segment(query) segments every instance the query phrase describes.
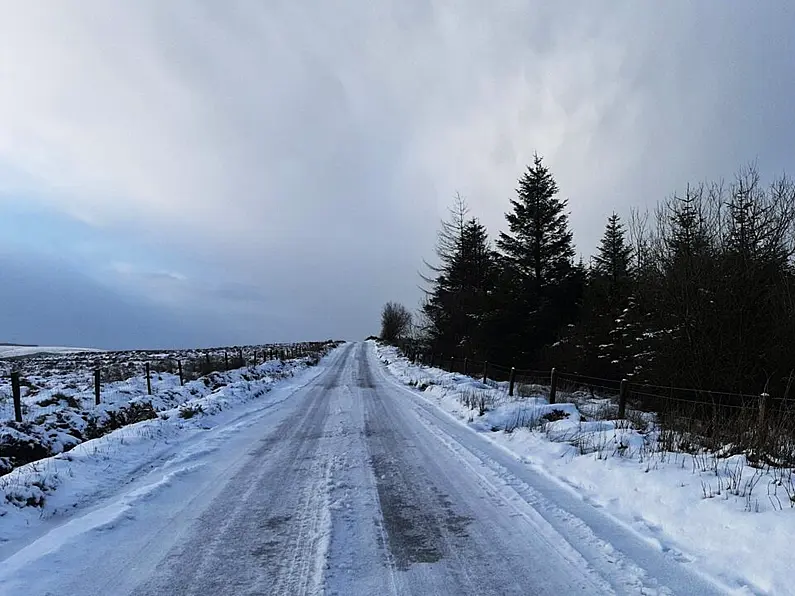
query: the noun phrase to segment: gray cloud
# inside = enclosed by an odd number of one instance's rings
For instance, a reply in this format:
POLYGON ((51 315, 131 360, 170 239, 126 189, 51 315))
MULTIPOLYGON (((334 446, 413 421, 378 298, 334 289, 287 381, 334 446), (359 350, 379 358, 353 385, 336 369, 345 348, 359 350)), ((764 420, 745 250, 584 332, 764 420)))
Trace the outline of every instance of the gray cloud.
POLYGON ((49 345, 74 345, 112 349, 134 348, 143 346, 160 347, 184 347, 206 345, 204 335, 174 314, 145 301, 134 299, 109 290, 62 262, 33 257, 28 254, 1 253, 0 258, 0 278, 2 282, 2 306, 0 310, 0 341, 49 345))
POLYGON ((184 278, 169 276, 170 266, 145 274, 111 276, 112 291, 210 323, 200 330, 210 342, 335 336, 358 337, 376 330, 379 306, 390 298, 416 304, 421 258, 431 256, 435 230, 454 192, 460 191, 494 234, 501 226, 517 179, 535 150, 544 154, 571 206, 576 242, 587 257, 601 234, 603 219, 614 209, 626 214, 630 205, 649 205, 690 181, 725 175, 757 156, 763 170, 778 173, 792 162, 792 41, 795 18, 790 4, 590 2, 539 3, 516 0, 496 3, 399 1, 316 3, 233 1, 112 4, 95 0, 72 6, 5 3, 0 24, 0 161, 24 196, 116 235, 121 243, 127 234, 185 267, 184 278))

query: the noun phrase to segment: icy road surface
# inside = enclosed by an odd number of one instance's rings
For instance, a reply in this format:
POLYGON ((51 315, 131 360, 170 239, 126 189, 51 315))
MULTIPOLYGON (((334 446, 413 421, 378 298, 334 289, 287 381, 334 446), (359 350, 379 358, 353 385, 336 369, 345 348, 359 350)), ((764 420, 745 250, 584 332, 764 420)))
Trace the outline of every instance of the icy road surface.
POLYGON ((385 594, 721 594, 721 588, 681 561, 583 501, 575 493, 529 468, 392 379, 374 354, 372 344, 349 344, 333 353, 309 383, 280 400, 278 407, 262 407, 229 428, 208 430, 208 436, 159 463, 120 492, 71 517, 0 560, 0 593, 17 595, 206 594, 212 595, 385 594))

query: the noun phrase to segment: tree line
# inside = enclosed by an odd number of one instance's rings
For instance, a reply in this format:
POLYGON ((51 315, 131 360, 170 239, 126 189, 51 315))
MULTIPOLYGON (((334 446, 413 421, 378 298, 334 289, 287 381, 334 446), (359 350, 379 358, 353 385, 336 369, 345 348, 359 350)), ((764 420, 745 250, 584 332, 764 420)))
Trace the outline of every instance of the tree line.
POLYGON ((429 351, 533 369, 558 367, 574 373, 613 379, 625 378, 650 383, 757 395, 764 390, 787 396, 795 369, 795 184, 784 174, 766 185, 753 165, 741 170, 731 182, 701 183, 662 200, 652 212, 631 211, 627 222, 614 212, 607 220, 596 253, 586 262, 577 259, 566 200, 541 156, 537 155, 522 175, 506 216, 506 228, 492 241, 484 225, 469 213, 465 200, 457 195, 438 233, 436 257, 421 276, 425 294, 413 327, 404 315, 402 335, 414 327, 413 340, 429 351))

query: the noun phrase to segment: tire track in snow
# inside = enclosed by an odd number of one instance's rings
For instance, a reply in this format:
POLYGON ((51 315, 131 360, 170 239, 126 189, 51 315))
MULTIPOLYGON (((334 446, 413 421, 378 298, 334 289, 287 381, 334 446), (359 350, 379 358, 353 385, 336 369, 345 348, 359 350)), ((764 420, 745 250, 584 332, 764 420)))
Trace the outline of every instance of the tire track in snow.
POLYGON ((370 460, 365 432, 364 405, 372 386, 366 368, 362 368, 362 360, 366 355, 363 346, 359 346, 355 362, 345 376, 346 384, 334 396, 328 427, 333 428, 335 458, 332 470, 331 515, 333 538, 330 547, 324 592, 330 596, 347 596, 351 594, 403 594, 408 593, 395 575, 395 565, 387 546, 387 539, 376 491, 376 481, 371 467, 367 464, 370 460))
POLYGON ((725 594, 726 589, 688 569, 615 520, 574 497, 569 489, 559 486, 539 472, 525 466, 502 447, 495 445, 448 415, 424 397, 401 384, 384 371, 379 376, 406 395, 406 408, 419 424, 458 460, 458 465, 485 487, 502 496, 503 500, 552 540, 563 540, 597 573, 609 581, 618 594, 725 594))
MULTIPOLYGON (((438 440, 406 412, 407 401, 379 376, 371 375, 372 390, 366 403, 366 429, 389 548, 398 566, 397 576, 407 594, 528 594, 611 593, 610 587, 571 550, 557 550, 534 534, 533 529, 511 516, 500 496, 476 481, 438 444, 438 440)), ((565 545, 560 539, 554 546, 565 545)))
POLYGON ((317 594, 321 592, 328 536, 328 502, 330 455, 323 450, 329 407, 328 393, 336 388, 352 351, 348 347, 337 360, 338 364, 308 386, 305 404, 267 436, 247 456, 251 461, 238 475, 232 478, 210 508, 196 520, 189 539, 172 550, 149 581, 133 593, 138 594, 213 594, 217 596, 245 594, 317 594))

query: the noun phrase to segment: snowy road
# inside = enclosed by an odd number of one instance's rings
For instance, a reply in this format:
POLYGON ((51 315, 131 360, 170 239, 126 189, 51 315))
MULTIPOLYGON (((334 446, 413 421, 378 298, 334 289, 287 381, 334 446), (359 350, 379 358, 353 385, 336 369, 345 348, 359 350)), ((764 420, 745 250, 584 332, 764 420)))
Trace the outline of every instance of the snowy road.
POLYGON ((210 594, 214 596, 250 594, 716 594, 726 593, 690 568, 687 561, 666 552, 587 503, 555 481, 536 472, 389 377, 369 344, 350 344, 331 354, 323 370, 303 387, 279 398, 278 407, 269 402, 159 463, 120 493, 73 517, 0 561, 0 594, 210 594))

